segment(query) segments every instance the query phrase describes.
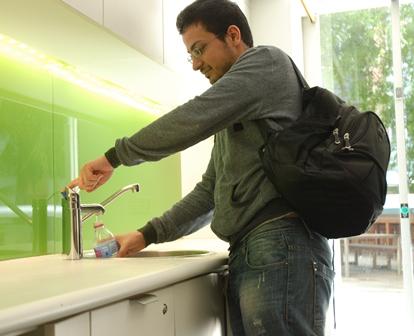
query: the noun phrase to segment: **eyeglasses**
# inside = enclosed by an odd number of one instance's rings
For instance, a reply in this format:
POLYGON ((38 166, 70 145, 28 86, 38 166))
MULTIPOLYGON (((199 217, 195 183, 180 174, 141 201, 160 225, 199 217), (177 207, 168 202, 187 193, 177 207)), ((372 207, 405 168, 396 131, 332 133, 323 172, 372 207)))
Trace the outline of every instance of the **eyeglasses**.
POLYGON ((191 64, 192 64, 194 60, 199 59, 203 54, 205 50, 211 41, 212 42, 215 38, 216 40, 217 36, 215 36, 207 42, 203 44, 200 46, 196 46, 189 52, 189 56, 187 57, 187 61, 191 64))

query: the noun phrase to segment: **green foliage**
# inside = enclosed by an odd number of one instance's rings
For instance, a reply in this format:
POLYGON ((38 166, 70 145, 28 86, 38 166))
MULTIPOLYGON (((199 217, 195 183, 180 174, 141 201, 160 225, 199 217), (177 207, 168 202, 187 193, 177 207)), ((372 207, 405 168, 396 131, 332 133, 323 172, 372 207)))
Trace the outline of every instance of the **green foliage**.
MULTIPOLYGON (((387 128, 392 144, 392 151, 390 169, 397 169, 395 125, 393 72, 391 29, 391 17, 389 7, 331 14, 322 16, 320 21, 321 33, 322 72, 325 85, 349 103, 355 105, 361 110, 371 110, 379 114, 387 128)), ((414 75, 414 5, 403 5, 401 11, 401 24, 404 90, 405 108, 405 116, 407 129, 406 144, 410 191, 414 192, 414 94, 412 86, 414 75)))
POLYGON ((406 142, 407 162, 407 166, 410 192, 414 192, 414 91, 413 87, 414 81, 414 10, 414 4, 402 6, 401 13, 401 26, 402 38, 401 45, 402 49, 403 67, 404 99, 405 121, 408 136, 406 142))

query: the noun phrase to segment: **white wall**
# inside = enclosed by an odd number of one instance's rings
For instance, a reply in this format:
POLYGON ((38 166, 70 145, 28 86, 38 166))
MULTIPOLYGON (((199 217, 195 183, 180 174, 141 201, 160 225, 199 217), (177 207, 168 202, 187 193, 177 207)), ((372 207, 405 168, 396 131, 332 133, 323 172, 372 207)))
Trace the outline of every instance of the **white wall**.
POLYGON ((304 65, 304 75, 307 81, 310 86, 322 86, 322 75, 320 37, 320 24, 319 17, 315 17, 317 18, 315 23, 311 23, 307 17, 302 18, 303 34, 303 43, 304 65))
MULTIPOLYGON (((181 37, 176 28, 176 20, 178 13, 193 1, 191 0, 178 0, 172 1, 164 0, 164 64, 178 74, 183 78, 183 85, 180 91, 180 96, 178 97, 179 103, 183 103, 206 90, 210 85, 206 79, 198 73, 192 70, 192 66, 187 61, 187 53, 181 37)), ((183 197, 189 193, 199 181, 206 168, 208 163, 213 142, 213 138, 210 138, 186 150, 181 153, 182 192, 183 197)))
POLYGON ((285 0, 249 0, 250 14, 250 24, 252 29, 255 45, 273 45, 278 47, 290 55, 295 61, 299 68, 303 68, 302 28, 301 22, 301 18, 303 11, 299 1, 285 0))

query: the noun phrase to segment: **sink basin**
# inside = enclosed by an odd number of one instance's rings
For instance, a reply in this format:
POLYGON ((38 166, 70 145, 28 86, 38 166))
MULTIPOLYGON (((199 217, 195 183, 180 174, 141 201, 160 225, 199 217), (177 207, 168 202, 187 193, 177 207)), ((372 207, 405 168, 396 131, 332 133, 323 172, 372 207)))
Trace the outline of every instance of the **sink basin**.
MULTIPOLYGON (((179 257, 183 258, 190 257, 199 257, 213 254, 213 252, 206 250, 170 250, 160 251, 148 250, 144 250, 134 255, 128 257, 131 258, 164 258, 179 257)), ((83 256, 84 258, 89 259, 94 259, 96 258, 94 250, 85 250, 83 256)))
POLYGON ((213 253, 213 252, 205 250, 176 250, 160 251, 144 250, 131 257, 134 258, 140 258, 173 257, 196 257, 209 255, 213 253))

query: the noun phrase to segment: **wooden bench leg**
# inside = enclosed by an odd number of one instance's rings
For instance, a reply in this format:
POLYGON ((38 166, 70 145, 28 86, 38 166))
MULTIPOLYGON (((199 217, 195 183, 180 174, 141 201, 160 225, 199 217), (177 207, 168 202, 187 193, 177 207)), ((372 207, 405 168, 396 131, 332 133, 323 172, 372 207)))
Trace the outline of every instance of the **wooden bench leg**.
POLYGON ((392 257, 391 255, 387 255, 387 269, 391 270, 392 266, 391 263, 392 257))
POLYGON ((350 275, 350 271, 349 266, 350 262, 349 253, 349 242, 347 238, 345 238, 344 241, 344 259, 345 277, 349 277, 350 275))

